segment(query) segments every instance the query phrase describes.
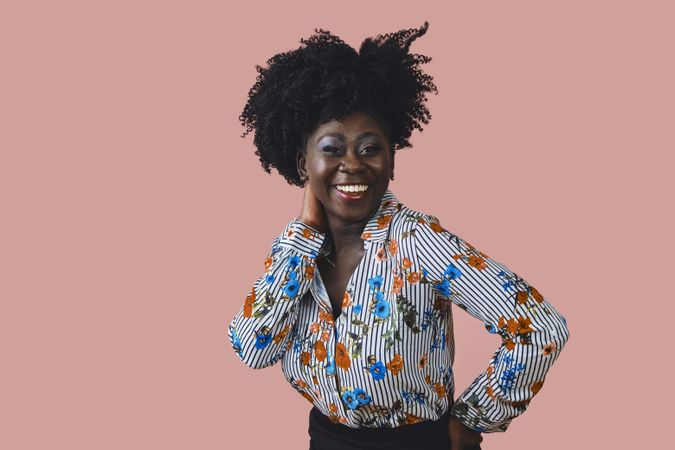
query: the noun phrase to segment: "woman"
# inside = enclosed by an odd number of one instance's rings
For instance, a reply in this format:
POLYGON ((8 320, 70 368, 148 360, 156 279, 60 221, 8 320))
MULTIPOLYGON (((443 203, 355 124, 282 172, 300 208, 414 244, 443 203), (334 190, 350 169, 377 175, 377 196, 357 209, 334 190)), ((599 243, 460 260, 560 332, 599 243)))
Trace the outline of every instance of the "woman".
POLYGON ((441 225, 435 217, 407 207, 390 190, 396 151, 411 146, 408 140, 413 128, 421 130, 431 117, 425 104, 427 92, 438 93, 431 77, 418 68, 431 58, 408 53, 409 44, 427 31, 427 22, 421 27, 364 40, 358 52, 330 33, 320 29, 298 49, 271 57, 268 68, 257 67, 259 74, 240 119, 248 132, 256 130, 254 142, 264 170, 274 167, 291 183, 305 188, 301 211, 274 240, 261 277, 255 283, 228 329, 234 350, 247 365, 258 369, 282 361, 282 370, 290 385, 314 405, 309 418, 310 449, 478 449, 483 433, 505 431, 513 418, 525 411, 532 397, 541 389, 545 375, 570 336, 564 319, 531 284, 441 225), (485 370, 455 401, 452 365, 454 354, 451 303, 484 322, 488 332, 500 335, 502 343, 485 370))

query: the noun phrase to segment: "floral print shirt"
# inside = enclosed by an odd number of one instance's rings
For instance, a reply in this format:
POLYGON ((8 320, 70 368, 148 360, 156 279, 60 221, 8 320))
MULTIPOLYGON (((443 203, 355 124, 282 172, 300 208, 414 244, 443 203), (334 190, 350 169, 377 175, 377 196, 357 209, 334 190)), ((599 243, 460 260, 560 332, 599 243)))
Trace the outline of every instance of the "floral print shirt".
POLYGON ((264 272, 254 284, 228 328, 231 344, 243 362, 253 368, 264 368, 281 360, 282 371, 290 385, 333 421, 352 427, 397 427, 425 420, 436 420, 448 410, 468 427, 484 433, 505 431, 513 418, 525 411, 570 335, 565 320, 540 292, 527 281, 441 225, 436 217, 408 208, 387 189, 378 209, 362 231, 365 253, 348 282, 342 302, 342 313, 334 320, 331 303, 315 261, 326 235, 294 218, 275 239, 264 263, 264 272), (501 343, 484 370, 454 402, 453 360, 454 350, 451 303, 483 322, 487 332, 497 335, 501 343))

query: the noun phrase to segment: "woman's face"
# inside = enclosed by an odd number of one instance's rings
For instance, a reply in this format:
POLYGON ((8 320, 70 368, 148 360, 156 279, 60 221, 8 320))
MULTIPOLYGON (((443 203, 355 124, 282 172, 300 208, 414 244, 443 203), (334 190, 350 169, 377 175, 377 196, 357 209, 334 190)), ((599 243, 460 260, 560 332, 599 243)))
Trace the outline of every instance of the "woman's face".
POLYGON ((349 224, 367 221, 375 213, 388 186, 394 167, 394 159, 389 142, 384 131, 373 117, 358 110, 338 120, 333 120, 319 125, 308 138, 305 151, 298 154, 298 168, 301 175, 306 175, 313 191, 323 206, 329 219, 337 220, 349 224), (345 189, 358 192, 344 192, 344 186, 352 186, 345 189))

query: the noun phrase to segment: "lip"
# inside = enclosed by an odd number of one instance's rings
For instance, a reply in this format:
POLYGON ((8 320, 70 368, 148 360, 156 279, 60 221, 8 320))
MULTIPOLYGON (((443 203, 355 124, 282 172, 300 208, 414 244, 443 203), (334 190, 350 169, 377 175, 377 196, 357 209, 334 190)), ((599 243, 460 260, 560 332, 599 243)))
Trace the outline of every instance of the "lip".
POLYGON ((367 196, 370 191, 372 187, 370 184, 366 183, 353 182, 351 183, 342 183, 333 185, 332 188, 336 193, 338 197, 344 200, 349 201, 356 201, 361 200, 367 196), (355 193, 349 193, 341 191, 336 186, 348 186, 350 185, 367 185, 368 187, 365 192, 355 193))

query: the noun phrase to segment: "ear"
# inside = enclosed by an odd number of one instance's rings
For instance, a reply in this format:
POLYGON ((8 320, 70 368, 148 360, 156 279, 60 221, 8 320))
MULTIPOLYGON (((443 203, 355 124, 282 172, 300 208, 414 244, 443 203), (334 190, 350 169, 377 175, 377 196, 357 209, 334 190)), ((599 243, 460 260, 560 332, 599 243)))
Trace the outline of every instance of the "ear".
POLYGON ((304 149, 299 149, 296 153, 296 158, 297 170, 299 175, 302 180, 307 180, 308 176, 306 170, 306 153, 304 149))

